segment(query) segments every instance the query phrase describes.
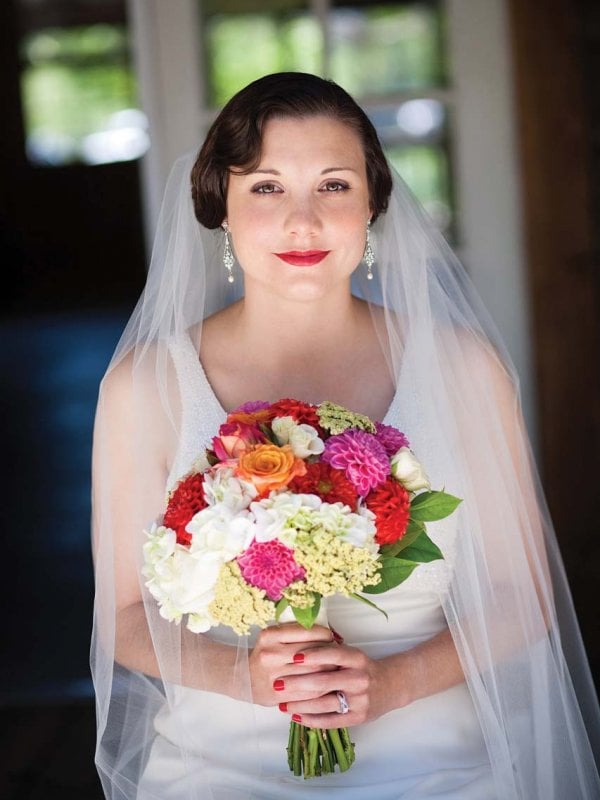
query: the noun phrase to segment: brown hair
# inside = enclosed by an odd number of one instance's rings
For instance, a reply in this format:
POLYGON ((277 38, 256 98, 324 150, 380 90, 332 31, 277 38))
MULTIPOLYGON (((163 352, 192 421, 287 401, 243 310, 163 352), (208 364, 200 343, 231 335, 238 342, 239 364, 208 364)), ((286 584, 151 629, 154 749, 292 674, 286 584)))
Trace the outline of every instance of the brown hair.
POLYGON ((199 153, 191 173, 192 195, 196 219, 208 229, 218 228, 226 217, 226 198, 229 172, 232 166, 247 174, 256 168, 260 160, 264 125, 270 118, 302 118, 318 115, 325 115, 346 124, 356 132, 361 140, 365 155, 370 204, 374 221, 378 215, 386 210, 392 186, 392 177, 375 129, 365 113, 346 91, 333 82, 307 73, 288 72, 268 75, 251 83, 232 97, 224 107, 211 127, 199 153))

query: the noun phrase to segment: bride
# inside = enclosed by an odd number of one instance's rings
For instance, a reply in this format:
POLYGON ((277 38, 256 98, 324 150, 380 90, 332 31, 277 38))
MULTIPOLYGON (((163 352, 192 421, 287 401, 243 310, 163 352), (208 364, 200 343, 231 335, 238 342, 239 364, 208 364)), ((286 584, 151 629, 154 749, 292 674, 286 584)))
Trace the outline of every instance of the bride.
POLYGON ((464 271, 386 161, 367 116, 339 86, 308 74, 285 73, 258 79, 233 97, 215 121, 197 157, 177 162, 167 188, 146 287, 120 342, 101 387, 94 438, 94 546, 97 589, 91 657, 98 705, 97 764, 107 797, 170 800, 257 798, 463 798, 476 800, 596 798, 600 789, 591 743, 598 734, 598 709, 555 539, 525 437, 514 370, 464 271), (434 484, 464 499, 455 515, 428 528, 446 558, 418 567, 404 584, 378 597, 390 620, 347 598, 333 597, 327 608, 329 626, 278 625, 242 638, 218 627, 200 635, 162 619, 141 575, 143 532, 164 510, 166 492, 190 469, 231 411, 248 400, 274 401, 286 396, 313 402, 328 399, 404 430, 434 484), (310 727, 350 727, 358 758, 350 771, 304 781, 289 774, 285 752, 290 717, 310 727))

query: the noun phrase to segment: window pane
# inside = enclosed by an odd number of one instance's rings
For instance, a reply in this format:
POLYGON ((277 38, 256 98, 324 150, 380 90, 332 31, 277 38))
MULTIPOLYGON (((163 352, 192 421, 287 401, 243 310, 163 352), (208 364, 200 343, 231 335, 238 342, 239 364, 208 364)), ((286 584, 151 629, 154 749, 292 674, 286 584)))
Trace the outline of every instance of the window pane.
POLYGON ((385 148, 386 154, 395 168, 424 207, 438 228, 447 235, 451 232, 452 218, 451 189, 448 159, 445 151, 441 146, 421 145, 393 146, 385 148))
POLYGON ((308 13, 298 12, 294 13, 259 13, 216 15, 208 18, 205 23, 208 71, 208 87, 209 105, 218 107, 223 105, 233 94, 253 80, 270 73, 281 71, 299 71, 319 73, 322 65, 323 35, 317 20, 308 13))
POLYGON ((334 8, 330 15, 331 57, 331 77, 355 96, 382 95, 404 91, 442 86, 446 82, 441 33, 441 15, 436 3, 416 4, 370 5, 334 8))
POLYGON ((144 115, 135 109, 136 86, 128 61, 128 45, 125 29, 118 25, 96 25, 83 27, 46 29, 26 36, 22 43, 22 63, 21 83, 28 156, 33 163, 55 165, 77 162, 102 163, 138 158, 149 145, 144 115))

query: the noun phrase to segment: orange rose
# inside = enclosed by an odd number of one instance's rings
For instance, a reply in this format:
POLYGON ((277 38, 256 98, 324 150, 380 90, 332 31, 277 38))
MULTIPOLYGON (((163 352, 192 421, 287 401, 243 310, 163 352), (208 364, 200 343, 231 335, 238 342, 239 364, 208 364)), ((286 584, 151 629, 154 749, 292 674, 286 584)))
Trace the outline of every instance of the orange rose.
POLYGON ((252 450, 240 456, 236 471, 237 475, 245 480, 252 482, 262 496, 266 496, 271 490, 279 489, 287 485, 294 477, 304 475, 306 471, 306 466, 303 460, 295 456, 290 445, 279 447, 272 444, 256 445, 252 450))

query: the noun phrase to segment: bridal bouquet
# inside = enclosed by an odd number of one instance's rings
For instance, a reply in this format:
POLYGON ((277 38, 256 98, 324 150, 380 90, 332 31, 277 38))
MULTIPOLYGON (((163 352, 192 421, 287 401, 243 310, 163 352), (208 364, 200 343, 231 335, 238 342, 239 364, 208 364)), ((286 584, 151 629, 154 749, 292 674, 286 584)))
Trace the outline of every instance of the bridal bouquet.
MULTIPOLYGON (((187 627, 198 634, 223 623, 240 635, 249 635, 251 626, 265 627, 274 621, 293 619, 308 629, 317 621, 322 598, 339 593, 378 608, 365 595, 385 592, 407 579, 418 564, 442 558, 442 553, 426 534, 425 522, 442 519, 453 512, 460 500, 442 491, 433 491, 403 432, 330 402, 312 405, 286 398, 275 403, 248 402, 229 414, 209 447, 169 494, 163 519, 152 524, 144 546, 144 576, 164 618, 179 623, 185 614, 187 627)), ((292 721, 287 758, 294 774, 310 777, 349 768, 355 757, 347 729, 312 730, 292 721)))

